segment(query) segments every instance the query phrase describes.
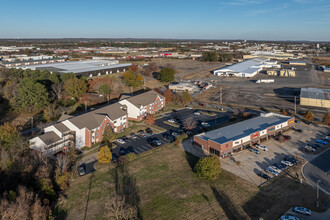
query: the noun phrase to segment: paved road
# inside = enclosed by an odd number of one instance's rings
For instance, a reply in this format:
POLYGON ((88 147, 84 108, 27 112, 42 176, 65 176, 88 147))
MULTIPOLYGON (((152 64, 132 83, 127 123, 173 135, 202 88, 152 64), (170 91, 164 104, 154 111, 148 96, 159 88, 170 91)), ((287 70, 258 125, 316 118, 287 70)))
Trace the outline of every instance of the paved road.
POLYGON ((330 195, 330 180, 328 175, 330 171, 330 149, 329 149, 308 163, 304 166, 303 171, 305 177, 308 181, 309 183, 315 187, 316 187, 317 183, 316 185, 317 180, 322 180, 319 184, 320 190, 321 190, 328 195, 330 195))

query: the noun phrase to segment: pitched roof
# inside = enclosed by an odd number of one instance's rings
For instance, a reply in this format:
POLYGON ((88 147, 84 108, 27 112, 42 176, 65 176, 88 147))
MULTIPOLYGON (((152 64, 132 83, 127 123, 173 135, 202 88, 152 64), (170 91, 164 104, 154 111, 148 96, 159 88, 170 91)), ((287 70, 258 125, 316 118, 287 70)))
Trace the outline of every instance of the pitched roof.
POLYGON ((100 126, 100 125, 104 120, 107 115, 111 120, 115 120, 126 115, 125 111, 121 109, 121 105, 119 103, 115 103, 115 104, 108 105, 104 107, 73 117, 69 118, 68 120, 80 129, 84 128, 85 127, 90 130, 95 129, 95 128, 100 126))
POLYGON ((150 104, 155 102, 158 95, 162 100, 163 98, 163 96, 156 92, 157 91, 151 90, 149 91, 144 93, 128 98, 127 97, 127 102, 128 101, 134 105, 138 107, 145 106, 149 105, 150 104))
POLYGON ((47 145, 57 142, 61 140, 61 136, 60 138, 55 132, 51 131, 52 132, 48 132, 38 137, 47 145))
POLYGON ((66 132, 70 130, 67 126, 62 123, 58 123, 53 126, 62 133, 66 132))

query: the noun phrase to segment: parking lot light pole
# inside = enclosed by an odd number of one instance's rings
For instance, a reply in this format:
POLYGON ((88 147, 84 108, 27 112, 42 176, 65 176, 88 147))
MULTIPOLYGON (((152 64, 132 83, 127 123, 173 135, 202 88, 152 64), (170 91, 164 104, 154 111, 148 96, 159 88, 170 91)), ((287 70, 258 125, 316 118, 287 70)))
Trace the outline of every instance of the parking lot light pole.
POLYGON ((317 180, 317 195, 316 206, 318 209, 319 205, 319 184, 321 181, 322 180, 317 180))

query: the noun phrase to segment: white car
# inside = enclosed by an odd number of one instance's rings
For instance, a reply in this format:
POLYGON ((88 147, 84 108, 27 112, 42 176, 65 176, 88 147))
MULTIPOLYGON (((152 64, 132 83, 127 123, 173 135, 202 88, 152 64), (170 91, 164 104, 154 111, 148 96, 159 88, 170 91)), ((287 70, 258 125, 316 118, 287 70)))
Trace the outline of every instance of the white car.
POLYGON ((308 209, 303 207, 294 207, 293 210, 294 212, 306 215, 310 215, 309 216, 312 214, 311 210, 308 209))
POLYGON ((173 119, 168 119, 168 122, 173 123, 175 123, 175 120, 173 119))
POLYGON ((125 141, 122 139, 117 139, 117 142, 121 144, 125 144, 125 141))
POLYGON ((210 124, 206 122, 202 122, 201 125, 205 127, 210 127, 210 124))
POLYGON ((267 172, 274 175, 274 176, 278 176, 278 172, 277 172, 272 169, 268 167, 264 170, 267 172))
POLYGON ((185 106, 186 109, 192 109, 192 107, 190 106, 185 106))
POLYGON ((285 215, 284 215, 279 218, 282 220, 299 220, 299 218, 289 214, 285 215))
POLYGON ((281 173, 283 171, 274 166, 270 166, 268 167, 275 171, 279 173, 281 173))
POLYGON ((268 151, 268 148, 266 146, 257 144, 258 145, 254 145, 258 148, 262 150, 267 151, 268 151))
POLYGON ((202 114, 198 111, 194 112, 195 115, 199 115, 202 114))
POLYGON ((293 166, 293 163, 289 161, 285 160, 282 160, 281 163, 286 165, 287 166, 293 166))

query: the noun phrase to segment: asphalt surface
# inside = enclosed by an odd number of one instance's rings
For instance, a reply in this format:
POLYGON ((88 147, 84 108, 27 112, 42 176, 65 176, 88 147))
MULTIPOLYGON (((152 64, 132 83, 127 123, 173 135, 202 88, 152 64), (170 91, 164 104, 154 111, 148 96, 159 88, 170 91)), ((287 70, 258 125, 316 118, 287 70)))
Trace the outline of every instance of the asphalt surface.
MULTIPOLYGON (((195 109, 185 109, 177 111, 164 114, 162 118, 155 120, 155 125, 165 129, 167 133, 172 131, 176 131, 182 127, 182 123, 179 128, 177 128, 164 123, 166 121, 169 119, 174 119, 175 117, 180 118, 182 122, 189 117, 193 117, 197 123, 196 132, 199 127, 202 127, 201 123, 206 122, 210 125, 209 130, 213 127, 223 123, 229 120, 230 113, 225 112, 221 112, 211 111, 217 115, 213 116, 206 115, 202 113, 199 115, 194 114, 195 111, 207 111, 209 110, 195 109)), ((133 139, 132 137, 128 137, 128 141, 124 144, 121 144, 115 141, 117 147, 112 150, 113 156, 118 158, 120 156, 120 152, 123 148, 126 152, 126 153, 133 152, 136 154, 139 154, 152 149, 153 147, 148 144, 147 139, 151 137, 156 138, 160 141, 162 145, 170 142, 163 138, 163 133, 151 135, 145 132, 145 135, 140 135, 136 132, 137 138, 133 139)))
POLYGON ((320 180, 319 185, 320 190, 327 194, 328 195, 330 195, 330 183, 329 179, 330 163, 330 149, 329 149, 308 163, 303 167, 303 172, 305 177, 308 181, 309 183, 315 187, 317 186, 317 181, 320 180))

